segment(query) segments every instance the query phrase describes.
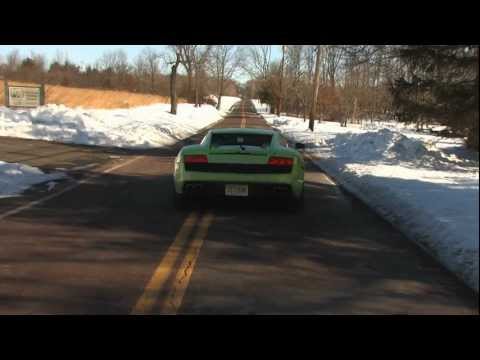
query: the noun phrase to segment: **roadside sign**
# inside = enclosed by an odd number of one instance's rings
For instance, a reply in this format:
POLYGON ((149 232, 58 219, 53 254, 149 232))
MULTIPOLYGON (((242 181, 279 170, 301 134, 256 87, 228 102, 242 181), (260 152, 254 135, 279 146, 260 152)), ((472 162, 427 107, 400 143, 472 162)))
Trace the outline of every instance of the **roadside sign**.
POLYGON ((5 105, 8 107, 23 107, 30 108, 39 106, 44 105, 44 85, 9 85, 7 81, 5 81, 5 105))

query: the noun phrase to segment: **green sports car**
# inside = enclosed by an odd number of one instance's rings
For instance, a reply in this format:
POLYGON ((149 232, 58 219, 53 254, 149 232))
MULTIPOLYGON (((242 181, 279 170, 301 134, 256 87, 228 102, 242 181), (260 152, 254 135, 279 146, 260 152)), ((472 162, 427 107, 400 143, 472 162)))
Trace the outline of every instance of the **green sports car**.
POLYGON ((186 198, 198 196, 216 197, 286 197, 297 206, 303 204, 304 182, 304 164, 303 157, 296 149, 303 148, 303 144, 297 143, 295 149, 289 148, 288 144, 278 131, 265 129, 243 128, 221 128, 209 130, 200 144, 182 147, 175 160, 174 175, 175 196, 178 203, 183 204, 186 198))

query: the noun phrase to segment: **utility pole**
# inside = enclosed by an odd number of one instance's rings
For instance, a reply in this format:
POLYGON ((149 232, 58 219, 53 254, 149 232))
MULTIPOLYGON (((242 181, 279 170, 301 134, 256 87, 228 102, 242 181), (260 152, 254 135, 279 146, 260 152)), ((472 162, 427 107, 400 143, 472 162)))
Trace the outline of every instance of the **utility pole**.
POLYGON ((314 73, 313 95, 311 108, 309 122, 309 128, 313 133, 314 127, 314 122, 316 114, 317 100, 319 87, 320 65, 320 45, 317 45, 316 50, 315 75, 314 73))

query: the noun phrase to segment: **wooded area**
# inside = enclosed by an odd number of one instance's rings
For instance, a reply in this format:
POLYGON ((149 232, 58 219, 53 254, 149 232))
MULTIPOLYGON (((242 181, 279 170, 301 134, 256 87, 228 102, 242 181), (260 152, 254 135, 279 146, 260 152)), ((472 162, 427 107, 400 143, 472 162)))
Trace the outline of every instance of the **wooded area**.
POLYGON ((0 74, 11 80, 37 82, 58 85, 89 88, 112 89, 169 96, 171 100, 171 112, 176 113, 176 100, 180 97, 199 106, 207 95, 215 94, 218 99, 215 105, 220 107, 222 95, 256 98, 270 105, 271 110, 277 114, 285 113, 309 119, 309 126, 313 131, 315 120, 339 121, 343 126, 364 121, 393 120, 417 124, 419 129, 428 124, 440 124, 449 126, 453 135, 467 137, 467 144, 478 151, 478 46, 466 45, 418 45, 281 45, 281 56, 272 60, 272 46, 198 45, 170 45, 160 52, 147 47, 131 62, 123 50, 105 52, 94 64, 81 67, 60 53, 48 65, 44 56, 37 53, 22 59, 18 51, 13 51, 0 60, 0 74), (250 79, 243 85, 233 79, 239 74, 246 74, 250 79))
POLYGON ((419 46, 373 45, 283 45, 281 60, 271 61, 271 46, 258 46, 249 48, 249 61, 245 62, 245 68, 252 78, 246 85, 246 96, 260 99, 271 106, 271 111, 278 114, 285 113, 310 119, 309 127, 313 130, 315 120, 339 121, 344 127, 349 123, 379 120, 394 120, 417 124, 418 129, 428 124, 440 124, 450 126, 453 135, 467 137, 467 144, 478 151, 478 46, 466 45, 419 46))
MULTIPOLYGON (((129 60, 124 50, 107 51, 93 64, 80 66, 59 51, 49 64, 45 56, 40 54, 32 54, 23 58, 16 49, 0 59, 0 77, 15 81, 41 83, 70 87, 109 90, 119 90, 170 97, 172 57, 170 50, 176 48, 173 46, 164 51, 158 51, 150 47, 144 48, 136 58, 129 60)), ((184 45, 175 70, 179 70, 180 64, 184 71, 174 78, 177 98, 184 98, 191 102, 201 103, 206 95, 217 94, 218 82, 218 75, 211 71, 210 62, 215 62, 215 57, 211 57, 210 53, 215 54, 217 50, 213 47, 205 47, 197 45, 184 45)), ((234 96, 238 95, 239 84, 232 79, 233 71, 224 64, 224 73, 222 79, 222 91, 224 95, 234 96)))

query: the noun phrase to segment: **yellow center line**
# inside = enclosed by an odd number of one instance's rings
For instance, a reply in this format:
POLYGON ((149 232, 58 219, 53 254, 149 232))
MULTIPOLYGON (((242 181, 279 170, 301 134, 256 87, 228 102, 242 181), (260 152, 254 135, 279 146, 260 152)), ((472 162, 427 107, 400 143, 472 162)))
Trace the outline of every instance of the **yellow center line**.
POLYGON ((242 113, 241 128, 245 128, 246 126, 246 118, 244 112, 244 104, 242 104, 242 113))
POLYGON ((182 303, 184 295, 189 283, 192 274, 201 248, 208 231, 208 229, 213 220, 213 214, 208 212, 201 220, 194 239, 191 243, 189 248, 176 275, 169 293, 161 307, 161 314, 176 314, 182 303))
POLYGON ((170 246, 154 273, 152 277, 146 286, 144 291, 132 310, 130 314, 145 314, 150 312, 154 306, 159 295, 160 291, 168 279, 175 263, 183 248, 197 220, 197 216, 196 212, 191 212, 182 225, 176 236, 174 241, 170 246))

